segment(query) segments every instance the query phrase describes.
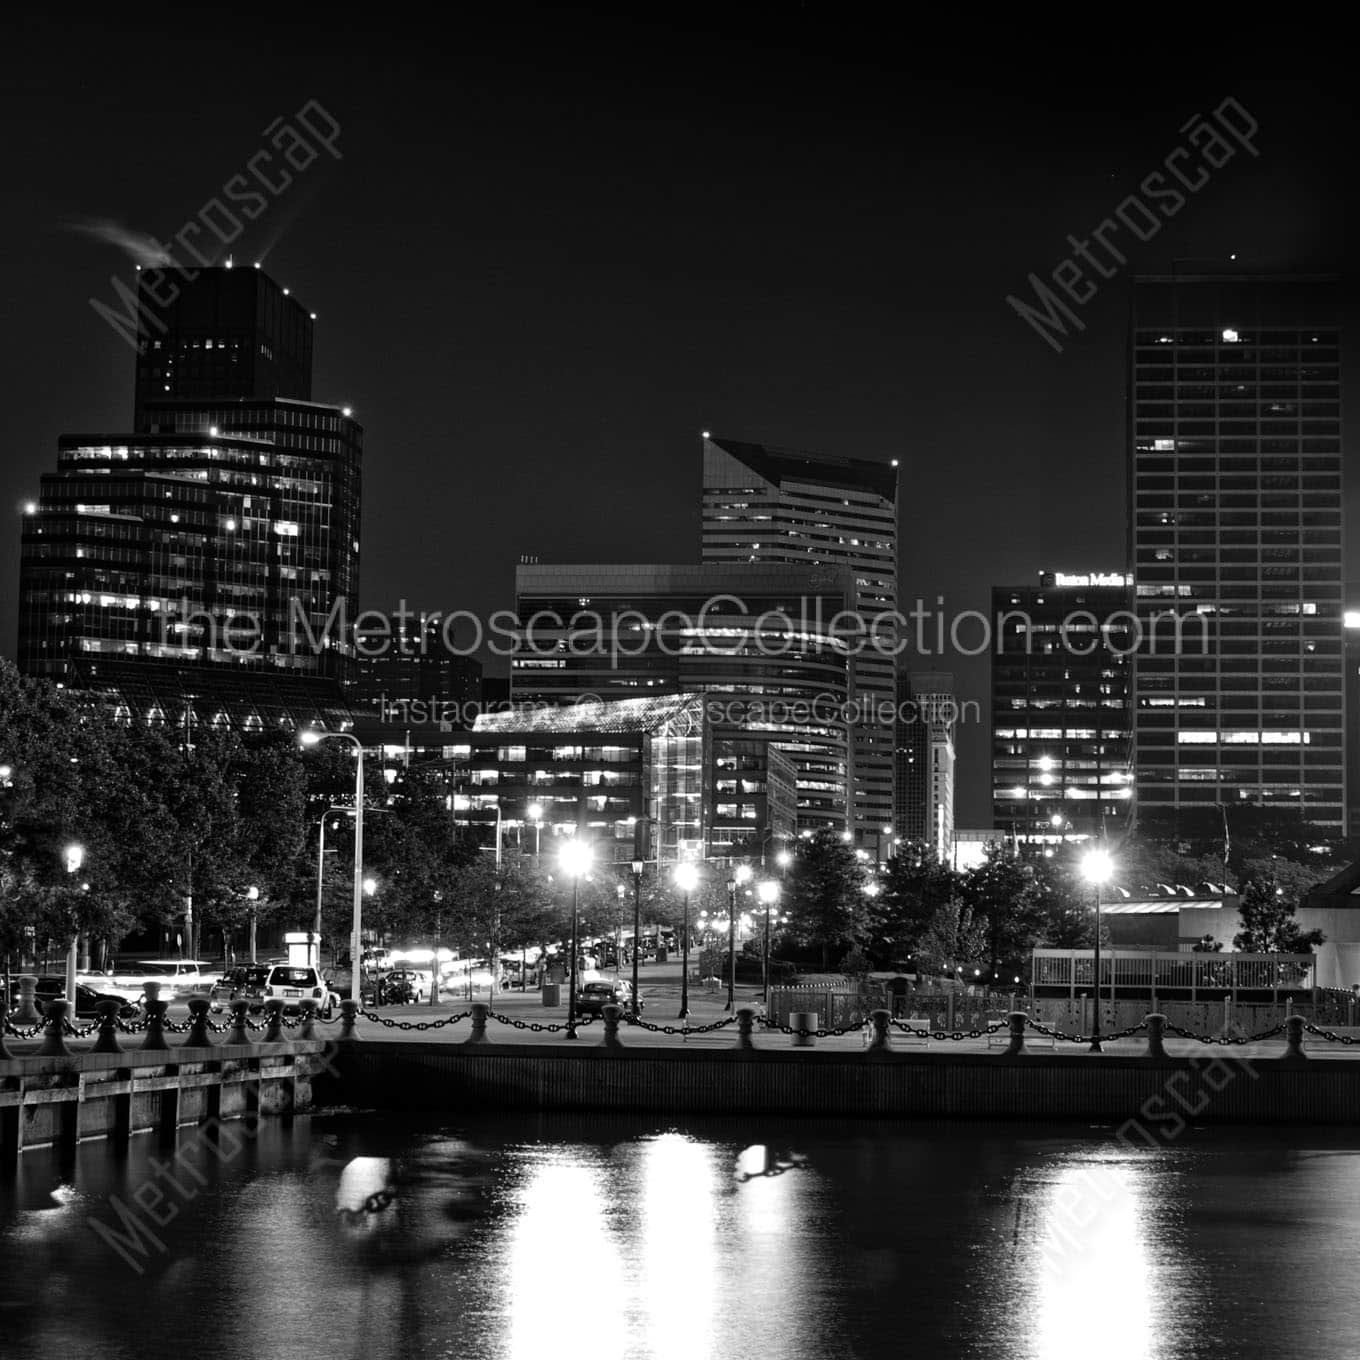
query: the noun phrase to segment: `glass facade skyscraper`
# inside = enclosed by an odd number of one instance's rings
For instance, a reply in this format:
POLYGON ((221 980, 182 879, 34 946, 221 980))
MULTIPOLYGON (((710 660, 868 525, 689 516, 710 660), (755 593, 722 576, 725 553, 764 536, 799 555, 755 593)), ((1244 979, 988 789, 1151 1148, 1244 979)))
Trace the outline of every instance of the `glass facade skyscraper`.
MULTIPOLYGON (((120 713, 151 721, 179 721, 188 708, 197 720, 245 729, 342 719, 341 685, 352 675, 354 652, 349 626, 358 602, 362 429, 347 410, 285 395, 267 398, 234 395, 234 382, 223 378, 220 391, 192 399, 147 400, 139 381, 137 432, 61 436, 56 471, 43 476, 39 500, 23 517, 18 662, 27 673, 108 695, 120 713)), ((251 269, 250 286, 267 294, 276 285, 251 269)), ((196 287, 214 294, 213 270, 196 287)))
POLYGON ((855 717, 850 729, 850 772, 845 823, 860 839, 875 841, 894 820, 895 711, 897 666, 897 464, 810 455, 705 435, 703 446, 703 561, 710 563, 782 563, 844 567, 851 572, 855 587, 854 607, 872 633, 851 659, 850 688, 855 717))
POLYGON ((1341 831, 1345 810, 1341 376, 1337 281, 1323 278, 1196 275, 1137 280, 1132 325, 1130 428, 1131 544, 1139 634, 1134 683, 1137 792, 1140 808, 1165 810, 1246 803, 1293 808, 1314 823, 1341 831))

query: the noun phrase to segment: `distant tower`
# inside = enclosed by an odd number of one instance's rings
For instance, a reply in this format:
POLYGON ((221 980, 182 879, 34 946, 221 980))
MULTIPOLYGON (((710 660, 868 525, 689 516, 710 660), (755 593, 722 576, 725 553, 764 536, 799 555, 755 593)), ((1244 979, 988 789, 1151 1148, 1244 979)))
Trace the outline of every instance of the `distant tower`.
POLYGON ((954 829, 955 728, 957 709, 953 674, 944 672, 905 672, 899 678, 896 732, 896 806, 894 822, 897 837, 930 845, 942 862, 948 862, 952 849, 954 829))
POLYGON ((850 740, 851 767, 847 824, 859 838, 875 843, 894 818, 894 709, 896 689, 897 529, 897 464, 805 454, 705 435, 703 445, 703 559, 705 563, 786 563, 850 568, 856 582, 855 609, 875 630, 851 658, 851 707, 856 716, 850 740))

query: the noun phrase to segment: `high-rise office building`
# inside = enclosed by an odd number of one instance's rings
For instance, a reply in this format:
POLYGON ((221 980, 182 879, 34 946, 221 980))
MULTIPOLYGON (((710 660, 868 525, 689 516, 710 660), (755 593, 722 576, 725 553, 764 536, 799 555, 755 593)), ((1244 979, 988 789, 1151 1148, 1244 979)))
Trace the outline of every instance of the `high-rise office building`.
POLYGON ((876 840, 894 817, 894 718, 897 666, 897 464, 803 454, 752 443, 706 436, 703 442, 703 560, 708 563, 790 563, 847 567, 857 587, 853 606, 865 621, 869 633, 851 659, 852 721, 847 825, 861 839, 876 840))
POLYGON ((482 700, 482 666, 475 658, 454 652, 440 616, 403 612, 386 615, 382 626, 374 625, 360 631, 355 640, 357 653, 352 697, 355 707, 386 722, 464 729, 471 726, 482 700))
POLYGON ((1133 623, 1130 588, 1124 573, 1044 573, 1037 587, 997 587, 992 591, 992 783, 994 825, 1001 834, 1032 844, 1117 834, 1126 824, 1132 803, 1130 681, 1133 623))
POLYGON ((148 405, 166 400, 209 401, 287 398, 310 402, 312 394, 313 317, 303 305, 257 266, 253 268, 212 267, 187 273, 171 270, 145 270, 138 273, 134 430, 146 430, 148 405))
MULTIPOLYGON (((56 472, 43 475, 39 499, 23 516, 18 663, 27 673, 106 694, 119 712, 142 720, 179 722, 187 711, 200 721, 246 729, 346 720, 340 685, 351 677, 354 651, 347 625, 358 606, 362 429, 347 410, 299 399, 238 397, 228 376, 222 392, 142 404, 137 432, 62 436, 56 472)), ((213 291, 211 277, 185 286, 213 291)), ((274 287, 252 269, 253 286, 274 287)))
POLYGON ((1200 275, 1141 279, 1136 282, 1132 327, 1130 428, 1131 536, 1139 633, 1134 685, 1137 789, 1140 808, 1165 810, 1245 803, 1296 809, 1311 822, 1340 831, 1345 819, 1341 390, 1337 282, 1326 278, 1200 275))
POLYGON ((895 827, 897 838, 929 845, 941 862, 948 862, 953 841, 954 821, 955 726, 958 709, 951 672, 903 672, 899 678, 896 729, 895 827))
MULTIPOLYGON (((716 742, 758 739, 777 744, 794 767, 799 831, 844 827, 848 778, 847 703, 849 696, 849 643, 834 629, 837 616, 854 607, 856 588, 852 574, 842 567, 775 564, 642 565, 569 565, 521 563, 516 572, 517 607, 522 634, 511 672, 514 704, 577 704, 583 697, 608 699, 687 692, 704 694, 716 742)), ((763 816, 755 790, 749 799, 736 799, 736 821, 763 816)), ((762 835, 773 827, 751 826, 762 835)))

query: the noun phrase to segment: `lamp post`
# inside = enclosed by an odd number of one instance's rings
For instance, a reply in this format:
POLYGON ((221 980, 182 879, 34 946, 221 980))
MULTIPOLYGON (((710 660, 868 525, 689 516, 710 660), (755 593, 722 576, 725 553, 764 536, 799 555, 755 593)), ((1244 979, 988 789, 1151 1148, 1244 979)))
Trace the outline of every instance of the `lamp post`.
POLYGON ((257 905, 260 895, 258 886, 249 886, 246 891, 246 899, 250 904, 248 908, 249 926, 249 960, 253 965, 257 960, 257 905))
POLYGON ((569 977, 568 1015, 566 1038, 576 1040, 576 1004, 578 949, 579 886, 581 876, 587 872, 592 862, 593 852, 589 843, 573 835, 563 846, 559 857, 562 869, 573 879, 573 888, 569 977))
POLYGON ((677 865, 674 874, 674 882, 684 895, 684 915, 682 941, 682 986, 680 1010, 677 1018, 688 1019, 689 929, 690 898, 699 878, 697 866, 693 862, 685 861, 677 865))
POLYGON ((543 812, 541 804, 535 802, 530 804, 526 810, 526 816, 533 826, 535 831, 535 860, 537 865, 540 857, 541 847, 541 831, 543 812))
POLYGON ((355 829, 352 936, 351 943, 351 1000, 358 1004, 361 1000, 360 974, 362 919, 362 904, 364 885, 363 866, 364 790, 364 749, 358 739, 349 733, 327 733, 308 730, 301 733, 300 742, 305 747, 312 747, 323 741, 334 739, 348 742, 354 749, 356 765, 355 786, 355 829))
MULTIPOLYGON (((319 820, 319 839, 316 900, 313 931, 316 953, 315 964, 319 972, 321 964, 320 955, 320 943, 322 931, 323 891, 323 880, 326 822, 329 817, 336 814, 356 815, 354 809, 333 804, 319 820)), ((252 951, 252 963, 255 958, 252 951)))
POLYGON ((1100 980, 1101 889, 1103 884, 1111 877, 1113 869, 1111 858, 1105 850, 1093 850, 1086 855, 1082 864, 1083 875, 1094 886, 1095 904, 1094 972, 1094 1019, 1090 1052, 1102 1053, 1101 1040, 1100 980))
POLYGON ((780 893, 780 884, 773 879, 763 881, 758 885, 757 894, 764 907, 764 932, 762 970, 762 1003, 768 1006, 771 910, 780 893))
MULTIPOLYGON (((67 956, 65 985, 67 998, 72 1007, 71 1014, 74 1019, 76 999, 76 979, 78 955, 79 924, 73 909, 73 924, 74 930, 67 956)), ((83 847, 77 844, 66 846, 64 853, 64 862, 68 875, 74 875, 82 866, 85 854, 83 847)))
POLYGON ((724 1010, 730 1013, 735 1010, 735 985, 736 959, 735 955, 737 908, 737 893, 739 888, 751 879, 753 870, 747 865, 738 865, 728 883, 729 897, 728 939, 729 951, 729 973, 727 999, 724 1010))
POLYGON ((639 1017, 638 999, 640 944, 640 904, 644 862, 640 859, 635 859, 631 865, 633 878, 634 894, 632 961, 632 1017, 635 1022, 639 1017))

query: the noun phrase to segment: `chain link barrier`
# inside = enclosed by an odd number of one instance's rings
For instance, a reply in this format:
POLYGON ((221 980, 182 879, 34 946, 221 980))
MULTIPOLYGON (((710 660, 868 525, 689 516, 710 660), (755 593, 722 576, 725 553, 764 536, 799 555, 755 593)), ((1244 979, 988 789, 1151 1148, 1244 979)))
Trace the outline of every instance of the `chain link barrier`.
POLYGON ((1009 1026, 1007 1020, 998 1021, 981 1029, 947 1031, 943 1030, 937 1031, 912 1027, 909 1022, 891 1017, 890 1022, 892 1027, 900 1031, 930 1040, 947 1041, 958 1041, 985 1038, 1009 1026))
POLYGON ((362 1207, 356 1209, 342 1208, 337 1210, 337 1216, 340 1222, 349 1225, 356 1225, 372 1215, 380 1213, 387 1209, 398 1197, 395 1189, 388 1187, 367 1196, 362 1207))
MULTIPOLYGON (((1145 1020, 1121 1030, 1095 1035, 1072 1035, 1044 1025, 1031 1017, 1026 1016, 1025 1021, 1026 1026, 1045 1036, 1059 1041, 1083 1044, 1090 1044, 1098 1039, 1101 1043, 1114 1041, 1130 1037, 1148 1028, 1145 1020)), ((1002 1022, 996 1028, 1000 1028, 1009 1022, 1002 1022)))
MULTIPOLYGON (((1304 1018, 1303 1025, 1304 1030, 1331 1043, 1340 1043, 1344 1045, 1351 1045, 1360 1042, 1360 1037, 1348 1035, 1339 1035, 1329 1030, 1320 1027, 1304 1018)), ((1285 1028, 1282 1024, 1278 1029, 1282 1030, 1285 1028)))
POLYGON ((660 1026, 625 1013, 620 1015, 620 1021, 649 1032, 670 1035, 678 1034, 683 1037, 717 1031, 737 1023, 738 1017, 734 1016, 725 1017, 715 1022, 705 1025, 689 1025, 687 1016, 679 1026, 666 1024, 660 1026))
MULTIPOLYGON (((569 1030, 569 1025, 565 1022, 561 1024, 542 1022, 526 1022, 489 1010, 488 1018, 515 1029, 533 1032, 563 1032, 569 1030)), ((585 1027, 595 1022, 596 1017, 589 1015, 577 1016, 575 1023, 577 1029, 585 1027)))
POLYGON ((766 1016, 759 1016, 755 1019, 768 1030, 777 1031, 785 1035, 809 1038, 843 1037, 848 1034, 860 1034, 869 1027, 870 1021, 866 1020, 856 1025, 812 1030, 797 1028, 774 1020, 766 1016))
POLYGON ((4 1022, 3 1031, 6 1036, 27 1040, 38 1037, 44 1032, 45 1022, 41 1020, 30 1029, 22 1030, 15 1026, 6 1018, 4 1022))
POLYGON ((1214 1036, 1197 1034, 1174 1024, 1169 1021, 1164 1021, 1164 1029, 1166 1033, 1207 1045, 1225 1046, 1238 1046, 1250 1043, 1259 1042, 1275 1037, 1285 1032, 1286 1027, 1284 1023, 1250 1036, 1234 1036, 1228 1035, 1214 1036))
POLYGON ((373 1011, 361 1009, 357 1014, 364 1019, 372 1021, 386 1028, 409 1032, 413 1031, 422 1032, 453 1025, 473 1015, 470 1010, 461 1012, 436 1020, 420 1022, 411 1022, 394 1020, 373 1011))

